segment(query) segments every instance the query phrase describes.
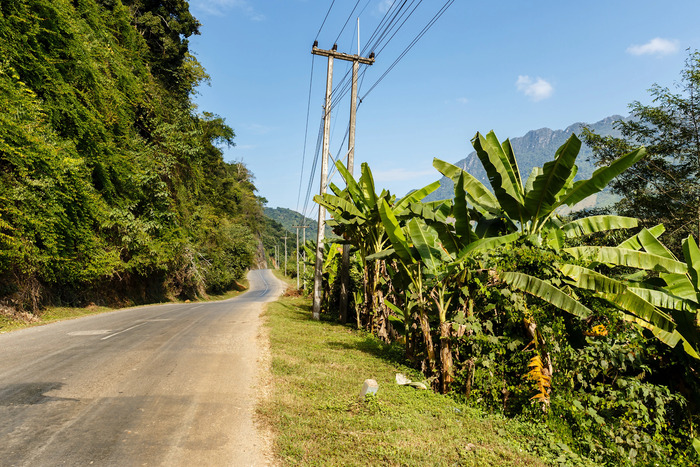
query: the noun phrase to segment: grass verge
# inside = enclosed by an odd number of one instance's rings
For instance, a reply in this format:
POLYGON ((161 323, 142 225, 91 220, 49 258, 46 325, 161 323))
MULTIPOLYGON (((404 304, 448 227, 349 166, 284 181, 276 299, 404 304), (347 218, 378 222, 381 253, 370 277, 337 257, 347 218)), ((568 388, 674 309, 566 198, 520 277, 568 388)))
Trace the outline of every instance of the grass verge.
POLYGON ((495 416, 489 416, 436 393, 395 384, 395 373, 403 373, 413 380, 422 380, 419 374, 401 364, 401 351, 395 347, 386 346, 372 337, 336 324, 311 320, 308 299, 286 297, 269 305, 266 312, 266 325, 269 329, 272 360, 272 392, 259 407, 259 415, 275 434, 275 450, 278 460, 285 465, 439 465, 500 466, 545 465, 541 460, 526 452, 523 447, 530 442, 521 424, 495 416), (363 381, 368 378, 375 379, 380 386, 377 395, 362 402, 358 397, 363 381))

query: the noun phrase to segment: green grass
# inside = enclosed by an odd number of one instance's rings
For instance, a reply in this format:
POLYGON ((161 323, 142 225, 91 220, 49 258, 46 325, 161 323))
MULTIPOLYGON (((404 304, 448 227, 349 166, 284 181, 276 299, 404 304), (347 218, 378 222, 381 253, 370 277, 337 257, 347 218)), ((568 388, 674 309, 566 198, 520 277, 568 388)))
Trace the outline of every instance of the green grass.
POLYGON ((275 452, 283 465, 432 465, 505 466, 544 465, 543 461, 526 452, 524 447, 532 443, 523 424, 488 415, 439 394, 395 384, 395 374, 401 372, 413 380, 421 381, 419 374, 401 364, 401 349, 384 345, 372 337, 339 325, 311 320, 308 299, 286 297, 269 305, 266 314, 266 325, 270 328, 273 392, 259 408, 259 415, 275 434, 275 452), (379 385, 377 396, 364 401, 358 399, 364 379, 375 379, 379 385))

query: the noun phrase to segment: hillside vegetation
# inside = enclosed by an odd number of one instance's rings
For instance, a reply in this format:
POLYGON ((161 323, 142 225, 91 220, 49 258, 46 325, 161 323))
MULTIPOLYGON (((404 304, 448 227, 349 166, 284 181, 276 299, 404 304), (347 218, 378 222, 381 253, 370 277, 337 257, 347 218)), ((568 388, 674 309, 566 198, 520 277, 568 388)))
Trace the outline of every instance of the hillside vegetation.
POLYGON ((198 110, 191 100, 196 87, 208 76, 188 50, 188 37, 198 33, 199 25, 184 0, 161 2, 142 0, 18 0, 0 3, 0 180, 0 302, 5 312, 25 309, 36 312, 45 304, 82 304, 92 302, 141 302, 171 297, 188 297, 224 290, 241 277, 253 258, 263 211, 245 165, 223 161, 221 147, 233 144, 234 132, 219 116, 198 110))

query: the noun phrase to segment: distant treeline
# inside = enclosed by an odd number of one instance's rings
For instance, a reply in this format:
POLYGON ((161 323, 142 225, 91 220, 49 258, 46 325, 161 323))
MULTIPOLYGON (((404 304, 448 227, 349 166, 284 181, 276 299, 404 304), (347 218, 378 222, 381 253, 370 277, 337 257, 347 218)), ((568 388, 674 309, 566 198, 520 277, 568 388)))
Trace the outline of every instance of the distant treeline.
POLYGON ((199 22, 190 14, 186 0, 15 0, 0 2, 0 306, 38 311, 45 304, 78 304, 101 301, 141 302, 171 297, 191 297, 208 292, 221 292, 235 284, 252 262, 263 224, 261 200, 256 195, 251 175, 243 164, 224 162, 221 147, 233 144, 234 131, 217 115, 198 111, 192 100, 195 88, 209 77, 188 50, 188 37, 198 33, 199 22))

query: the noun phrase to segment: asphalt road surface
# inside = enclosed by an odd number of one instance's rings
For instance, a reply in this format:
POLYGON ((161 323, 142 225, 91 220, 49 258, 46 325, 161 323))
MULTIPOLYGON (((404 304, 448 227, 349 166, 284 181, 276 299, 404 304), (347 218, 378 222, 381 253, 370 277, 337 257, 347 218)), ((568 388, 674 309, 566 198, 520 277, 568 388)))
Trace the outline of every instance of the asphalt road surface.
POLYGON ((268 269, 249 272, 250 290, 236 298, 219 302, 159 305, 118 311, 26 329, 0 335, 0 466, 108 465, 123 466, 237 466, 265 464, 262 447, 253 422, 259 352, 258 337, 259 316, 264 303, 275 300, 283 290, 283 286, 268 269))

